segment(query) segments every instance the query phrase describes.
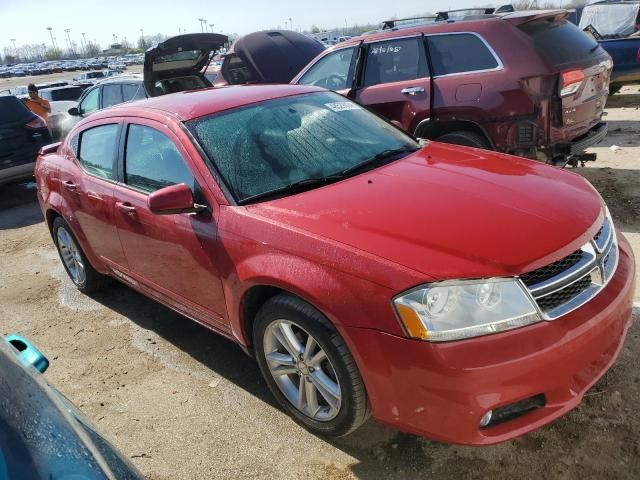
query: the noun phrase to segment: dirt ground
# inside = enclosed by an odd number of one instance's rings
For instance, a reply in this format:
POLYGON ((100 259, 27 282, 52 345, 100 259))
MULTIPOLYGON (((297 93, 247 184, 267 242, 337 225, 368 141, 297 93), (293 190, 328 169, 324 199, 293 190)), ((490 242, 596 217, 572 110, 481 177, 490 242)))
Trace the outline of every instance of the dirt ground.
MULTIPOLYGON (((276 407, 254 363, 235 345, 119 284, 92 298, 78 294, 65 275, 39 211, 33 184, 0 188, 0 335, 16 332, 32 340, 53 362, 45 376, 89 416, 100 430, 151 479, 257 478, 264 479, 464 479, 468 478, 607 479, 640 479, 640 418, 636 412, 640 399, 640 373, 637 366, 640 353, 640 290, 636 290, 635 321, 617 363, 586 396, 582 405, 556 422, 522 438, 495 447, 475 448, 449 446, 391 430, 371 421, 350 438, 328 442, 301 429, 276 407)), ((640 87, 632 87, 610 99, 608 112, 611 134, 597 150, 599 161, 578 170, 596 186, 611 208, 615 221, 633 243, 636 256, 640 258, 640 87), (613 144, 622 148, 615 153, 610 148, 613 144)))

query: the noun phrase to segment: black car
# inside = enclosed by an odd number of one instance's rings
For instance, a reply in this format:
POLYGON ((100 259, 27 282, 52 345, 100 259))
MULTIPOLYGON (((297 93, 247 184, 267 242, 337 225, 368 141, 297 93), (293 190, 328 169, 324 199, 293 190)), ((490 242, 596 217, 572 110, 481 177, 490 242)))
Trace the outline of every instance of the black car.
POLYGON ((55 479, 110 480, 142 480, 142 476, 111 444, 98 433, 84 415, 59 392, 47 383, 41 375, 49 366, 48 360, 24 338, 13 335, 0 340, 0 480, 48 480, 55 479))
POLYGON ((0 185, 32 178, 37 154, 40 148, 52 142, 50 133, 44 120, 30 111, 17 96, 11 95, 7 96, 0 96, 0 185))

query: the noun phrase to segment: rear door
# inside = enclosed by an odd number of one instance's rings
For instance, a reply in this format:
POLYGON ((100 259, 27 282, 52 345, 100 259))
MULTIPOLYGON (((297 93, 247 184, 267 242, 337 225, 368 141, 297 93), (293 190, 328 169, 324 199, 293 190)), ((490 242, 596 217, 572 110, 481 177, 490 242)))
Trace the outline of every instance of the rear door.
POLYGON ((73 215, 73 222, 77 222, 92 251, 106 263, 126 269, 126 261, 117 234, 114 218, 114 191, 117 153, 121 124, 117 119, 106 119, 90 125, 70 139, 70 145, 74 153, 75 158, 61 165, 59 171, 60 191, 73 215))
POLYGON ((431 82, 422 35, 408 37, 387 39, 366 44, 363 73, 355 98, 358 102, 371 108, 413 134, 418 124, 430 116, 431 82))
POLYGON ((217 250, 217 231, 214 219, 211 215, 179 214, 171 215, 157 215, 148 210, 147 201, 149 194, 164 187, 181 183, 187 184, 192 190, 197 203, 210 204, 200 188, 201 181, 197 180, 185 159, 188 154, 178 139, 166 126, 152 120, 139 119, 128 125, 119 185, 116 192, 115 217, 119 237, 127 259, 131 276, 171 302, 187 308, 186 314, 196 312, 196 318, 201 318, 217 327, 222 327, 225 308, 220 275, 215 257, 217 250))

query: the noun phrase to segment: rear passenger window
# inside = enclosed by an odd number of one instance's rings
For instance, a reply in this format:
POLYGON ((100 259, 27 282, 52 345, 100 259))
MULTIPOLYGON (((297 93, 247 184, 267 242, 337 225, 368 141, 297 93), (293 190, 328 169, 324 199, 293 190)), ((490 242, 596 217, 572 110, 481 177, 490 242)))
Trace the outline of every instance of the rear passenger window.
POLYGON ((364 86, 403 81, 426 77, 427 69, 423 51, 417 38, 407 38, 373 43, 369 45, 367 54, 364 79, 364 86))
POLYGON ((500 65, 485 43, 478 36, 471 34, 465 33, 459 34, 431 35, 427 37, 428 44, 434 72, 434 76, 495 69, 500 65))
POLYGON ((125 168, 125 182, 132 187, 149 193, 162 188, 181 183, 185 183, 195 192, 195 182, 194 178, 173 141, 161 132, 149 127, 131 124, 128 131, 126 147, 125 168))
POLYGON ((103 108, 123 103, 122 93, 120 84, 115 84, 111 85, 104 85, 102 92, 102 100, 103 108))
POLYGON ((101 178, 114 179, 113 165, 117 144, 117 138, 119 127, 117 124, 109 124, 88 129, 81 133, 80 142, 80 148, 78 159, 82 166, 90 173, 101 178))

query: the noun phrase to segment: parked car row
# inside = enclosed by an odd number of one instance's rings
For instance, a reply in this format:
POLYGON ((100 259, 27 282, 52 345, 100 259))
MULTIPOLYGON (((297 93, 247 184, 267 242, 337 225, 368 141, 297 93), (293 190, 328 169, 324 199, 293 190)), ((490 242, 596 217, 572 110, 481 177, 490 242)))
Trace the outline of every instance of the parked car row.
POLYGON ((56 73, 102 69, 107 69, 124 70, 130 65, 135 65, 142 64, 144 59, 143 54, 132 54, 120 57, 115 56, 86 59, 68 60, 46 61, 32 63, 8 65, 0 65, 0 78, 20 77, 56 73))

